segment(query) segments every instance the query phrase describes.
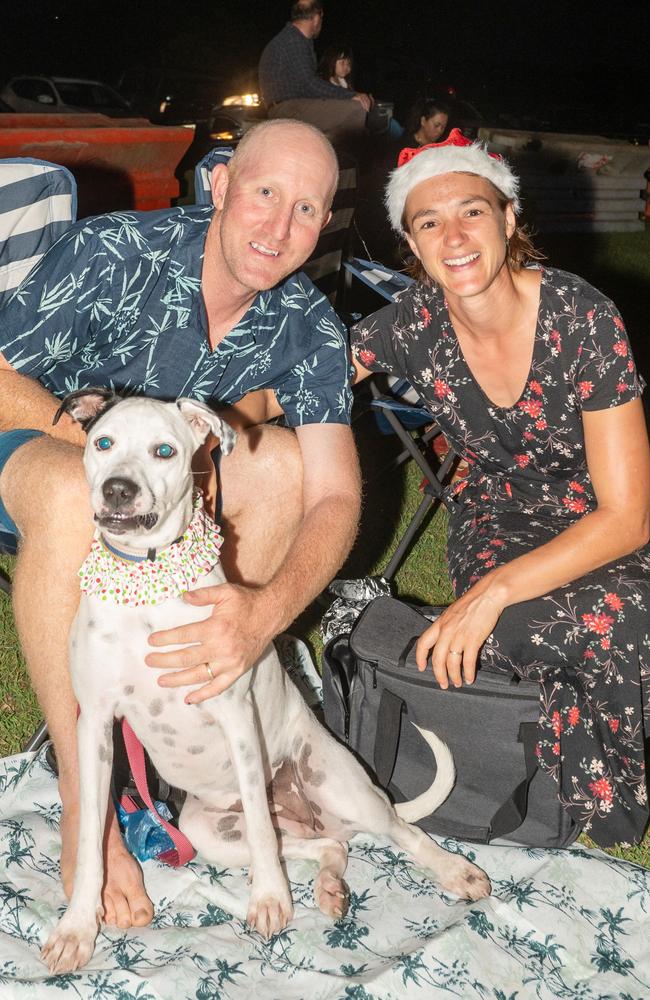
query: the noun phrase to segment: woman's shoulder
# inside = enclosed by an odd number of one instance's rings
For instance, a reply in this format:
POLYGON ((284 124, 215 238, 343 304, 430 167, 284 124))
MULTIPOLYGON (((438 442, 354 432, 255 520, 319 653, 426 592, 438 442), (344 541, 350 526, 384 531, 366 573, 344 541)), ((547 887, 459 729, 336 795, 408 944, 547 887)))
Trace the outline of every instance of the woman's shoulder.
POLYGON ((543 286, 547 292, 563 300, 571 300, 576 306, 580 307, 584 305, 587 311, 601 305, 611 308, 614 304, 611 299, 604 293, 590 284, 587 280, 576 274, 559 269, 545 266, 541 268, 543 286))

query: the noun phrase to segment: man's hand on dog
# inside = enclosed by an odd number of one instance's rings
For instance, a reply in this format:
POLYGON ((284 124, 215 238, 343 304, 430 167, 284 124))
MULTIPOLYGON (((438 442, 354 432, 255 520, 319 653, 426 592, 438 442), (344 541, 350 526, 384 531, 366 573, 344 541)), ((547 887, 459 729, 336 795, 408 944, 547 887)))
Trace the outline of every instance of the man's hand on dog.
POLYGON ((265 591, 225 583, 215 586, 202 588, 184 594, 184 600, 195 606, 214 606, 211 614, 205 620, 154 633, 148 638, 151 646, 168 646, 177 645, 184 648, 149 654, 145 660, 148 666, 177 671, 162 675, 158 682, 161 687, 202 685, 185 697, 186 704, 197 704, 221 693, 252 667, 276 633, 266 614, 269 604, 265 591), (210 665, 214 679, 210 679, 206 664, 210 665))

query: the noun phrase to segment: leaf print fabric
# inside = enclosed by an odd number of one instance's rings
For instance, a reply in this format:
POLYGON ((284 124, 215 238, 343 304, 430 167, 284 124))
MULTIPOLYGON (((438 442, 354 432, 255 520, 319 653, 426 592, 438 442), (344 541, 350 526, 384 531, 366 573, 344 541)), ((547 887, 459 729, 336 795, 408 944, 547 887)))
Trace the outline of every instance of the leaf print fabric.
MULTIPOLYGON (((365 367, 408 378, 458 454, 468 462, 470 474, 450 489, 452 514, 449 521, 448 562, 455 594, 461 595, 485 573, 545 543, 597 505, 585 458, 581 411, 606 409, 636 398, 642 390, 621 317, 612 303, 580 278, 543 267, 538 317, 531 366, 522 395, 512 407, 496 407, 484 394, 464 360, 441 290, 418 284, 409 287, 396 303, 360 322, 352 331, 353 350, 365 367)), ((538 752, 542 766, 558 780, 561 803, 599 845, 639 841, 648 819, 644 740, 650 718, 650 545, 547 595, 506 608, 480 654, 482 664, 540 681, 540 718, 538 752)))
MULTIPOLYGON (((650 871, 587 849, 550 850, 464 845, 447 839, 439 843, 479 864, 490 875, 494 895, 478 902, 462 901, 441 891, 391 843, 359 835, 352 840, 347 878, 352 893, 347 917, 334 923, 319 912, 312 897, 316 867, 312 862, 290 861, 287 866, 296 913, 288 928, 267 942, 245 925, 249 889, 246 869, 225 869, 198 857, 183 869, 171 869, 152 860, 143 864, 146 888, 156 906, 151 927, 127 930, 103 928, 89 969, 55 977, 50 976, 38 953, 64 905, 59 868, 61 806, 55 780, 43 753, 24 754, 0 760, 0 996, 5 1000, 46 1000, 64 995, 82 1000, 236 1000, 253 996, 262 1000, 401 1000, 406 997, 476 1000, 603 1000, 604 996, 638 1000, 650 994, 650 957, 647 946, 650 923, 650 871)), ((289 673, 306 688, 311 705, 318 702, 319 679, 303 643, 284 635, 277 646, 289 673)))
POLYGON ((215 406, 234 403, 251 390, 273 387, 292 426, 314 423, 349 423, 351 399, 346 331, 327 300, 302 273, 293 275, 271 290, 259 293, 242 319, 213 352, 209 345, 206 313, 201 292, 201 274, 206 233, 213 214, 213 208, 193 206, 169 210, 108 214, 76 223, 50 250, 0 312, 0 351, 17 372, 37 379, 58 398, 79 388, 98 385, 169 400, 186 395, 215 406))

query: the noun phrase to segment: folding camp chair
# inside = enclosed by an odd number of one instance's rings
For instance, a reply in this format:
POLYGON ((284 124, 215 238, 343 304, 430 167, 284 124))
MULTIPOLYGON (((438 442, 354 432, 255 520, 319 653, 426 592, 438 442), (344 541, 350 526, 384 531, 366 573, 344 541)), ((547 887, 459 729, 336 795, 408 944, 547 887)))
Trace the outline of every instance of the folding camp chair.
MULTIPOLYGON (((369 380, 372 407, 376 413, 380 430, 390 429, 403 445, 403 449, 390 464, 388 468, 395 468, 412 457, 425 477, 422 500, 382 575, 385 580, 392 580, 409 549, 426 516, 434 511, 442 500, 444 484, 457 458, 450 447, 440 465, 436 469, 431 463, 429 446, 442 433, 407 380, 374 375, 369 380)), ((412 283, 412 278, 376 262, 356 257, 343 262, 346 275, 346 294, 350 291, 351 278, 357 278, 386 301, 393 302, 400 293, 412 283)))
MULTIPOLYGON (((357 178, 356 162, 344 153, 337 153, 339 161, 339 181, 332 207, 332 217, 321 233, 316 248, 306 263, 301 268, 318 288, 335 306, 342 295, 345 273, 340 266, 348 254, 356 200, 357 178)), ((234 153, 234 148, 214 148, 200 160, 195 169, 195 200, 197 204, 210 204, 212 200, 210 185, 210 174, 215 164, 228 162, 234 153)))
MULTIPOLYGON (((0 160, 0 309, 17 289, 46 251, 69 227, 76 218, 77 207, 76 184, 74 177, 65 167, 45 161, 26 158, 0 160)), ((17 551, 15 535, 0 530, 0 552, 13 554, 17 551)), ((47 731, 43 722, 23 749, 35 750, 45 741, 47 731)), ((0 572, 0 589, 9 595, 11 589, 9 580, 0 572)))

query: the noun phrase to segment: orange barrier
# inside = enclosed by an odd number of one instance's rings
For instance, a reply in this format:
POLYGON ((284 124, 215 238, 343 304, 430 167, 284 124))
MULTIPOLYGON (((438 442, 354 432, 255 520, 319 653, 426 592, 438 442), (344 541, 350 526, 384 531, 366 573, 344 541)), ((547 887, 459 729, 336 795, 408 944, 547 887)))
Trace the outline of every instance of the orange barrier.
POLYGON ((179 184, 173 173, 193 140, 194 129, 181 126, 155 126, 142 118, 116 119, 94 114, 12 114, 0 114, 0 158, 29 157, 47 160, 68 167, 76 178, 78 189, 78 217, 123 209, 152 209, 168 207, 179 194, 179 184))

